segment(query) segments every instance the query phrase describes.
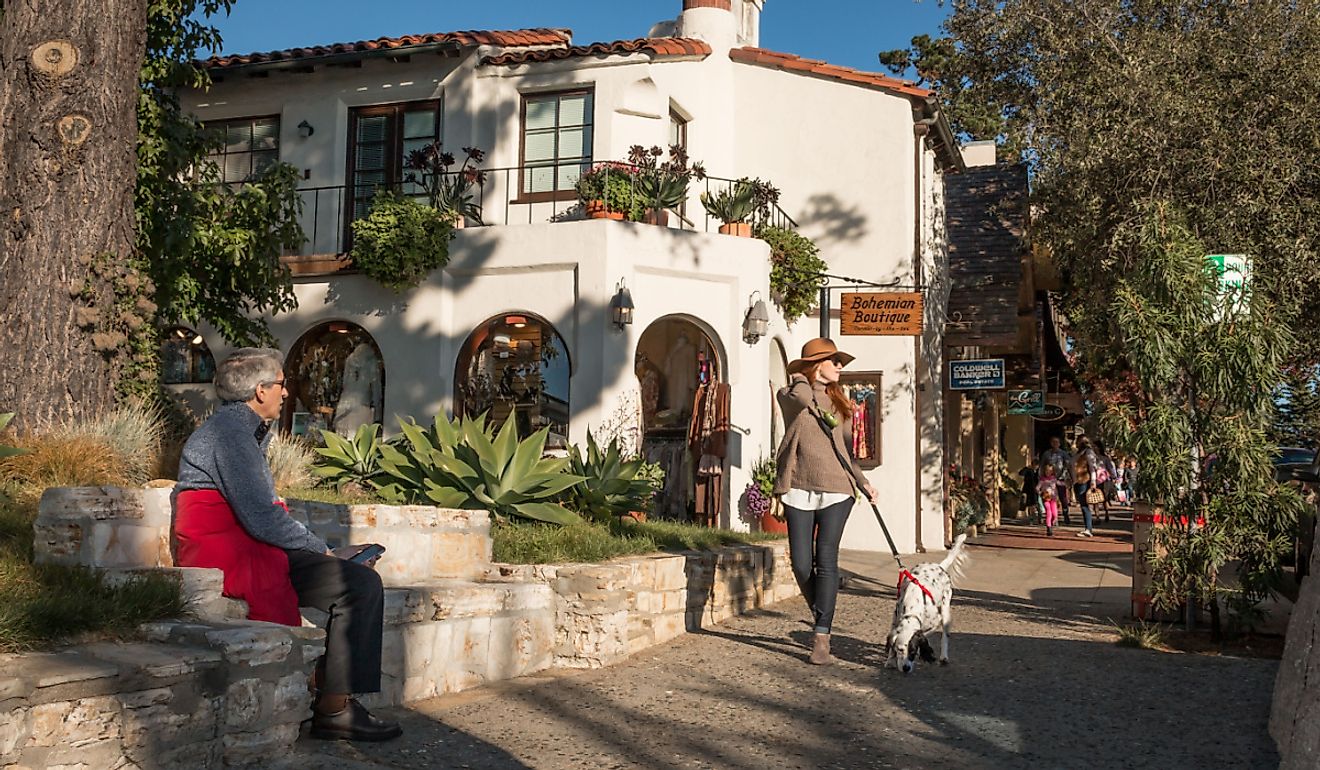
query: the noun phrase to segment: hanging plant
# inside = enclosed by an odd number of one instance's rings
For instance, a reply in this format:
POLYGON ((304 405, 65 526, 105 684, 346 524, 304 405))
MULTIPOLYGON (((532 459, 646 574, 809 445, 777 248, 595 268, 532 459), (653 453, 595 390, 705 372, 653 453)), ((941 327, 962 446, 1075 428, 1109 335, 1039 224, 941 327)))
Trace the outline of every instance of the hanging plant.
POLYGON ((828 266, 818 255, 820 250, 811 240, 793 230, 767 225, 757 227, 754 235, 768 243, 771 250, 771 263, 770 286, 773 299, 789 324, 818 306, 818 285, 813 276, 825 271, 828 266))
POLYGON ((374 198, 367 216, 352 223, 353 243, 351 255, 355 267, 377 282, 398 292, 417 286, 432 272, 448 263, 448 244, 453 235, 453 213, 437 209, 397 193, 381 192, 374 198))

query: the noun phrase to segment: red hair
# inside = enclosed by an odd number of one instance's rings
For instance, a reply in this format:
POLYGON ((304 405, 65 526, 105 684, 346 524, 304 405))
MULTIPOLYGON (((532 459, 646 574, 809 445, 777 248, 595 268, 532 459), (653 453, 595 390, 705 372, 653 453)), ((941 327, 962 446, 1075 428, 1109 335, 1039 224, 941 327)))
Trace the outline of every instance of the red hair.
MULTIPOLYGON (((846 419, 851 419, 854 410, 854 406, 844 393, 841 385, 837 381, 826 385, 826 392, 836 412, 846 419)), ((818 369, 823 361, 811 364, 802 371, 807 378, 809 383, 814 385, 817 380, 818 369)))

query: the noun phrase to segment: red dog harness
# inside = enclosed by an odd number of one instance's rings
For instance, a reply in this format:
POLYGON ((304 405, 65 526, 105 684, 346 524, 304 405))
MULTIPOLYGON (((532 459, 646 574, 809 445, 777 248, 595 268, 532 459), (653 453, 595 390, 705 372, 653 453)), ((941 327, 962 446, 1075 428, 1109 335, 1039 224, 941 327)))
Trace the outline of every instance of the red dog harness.
POLYGON ((897 594, 900 599, 905 582, 910 582, 917 586, 923 593, 925 597, 929 598, 932 604, 938 604, 930 590, 917 580, 913 574, 905 568, 900 571, 897 588, 897 594))

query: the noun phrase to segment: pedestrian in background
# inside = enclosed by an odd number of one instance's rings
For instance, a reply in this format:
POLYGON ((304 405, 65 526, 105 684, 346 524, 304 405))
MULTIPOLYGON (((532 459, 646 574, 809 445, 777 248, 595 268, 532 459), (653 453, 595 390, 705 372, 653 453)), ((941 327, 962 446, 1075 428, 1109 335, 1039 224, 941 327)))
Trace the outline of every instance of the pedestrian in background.
POLYGON ((1041 499, 1039 491, 1040 475, 1036 468, 1029 465, 1019 470, 1018 474, 1022 479, 1022 506, 1027 515, 1028 521, 1034 521, 1041 513, 1040 505, 1041 499))
POLYGON ((1080 436, 1077 441, 1072 467, 1073 491, 1083 515, 1083 529, 1076 534, 1080 537, 1093 537, 1093 500, 1098 500, 1097 496, 1090 493, 1097 491, 1096 472, 1099 467, 1098 458, 1086 436, 1080 436))
POLYGON ((789 531, 790 558, 794 575, 812 614, 814 635, 810 663, 818 665, 831 664, 830 638, 839 585, 838 553, 843 530, 859 489, 874 503, 877 494, 852 455, 852 405, 839 384, 840 372, 854 357, 841 351, 828 338, 816 338, 803 345, 801 357, 789 363, 790 384, 776 394, 787 428, 777 452, 775 494, 781 494, 789 531))
POLYGON ((1057 480, 1057 498, 1065 524, 1071 525, 1069 509, 1069 486, 1074 457, 1062 446, 1062 438, 1055 436, 1050 438, 1050 448, 1041 454, 1041 467, 1049 465, 1055 469, 1055 476, 1057 480))
POLYGON ((1097 488, 1101 489, 1104 494, 1104 498, 1101 504, 1104 514, 1104 522, 1109 524, 1110 518, 1109 502, 1117 500, 1117 493, 1119 472, 1103 441, 1097 440, 1095 444, 1095 449, 1098 461, 1097 476, 1097 488))
POLYGON ((1053 527, 1057 525, 1058 513, 1058 480, 1053 465, 1046 465, 1043 471, 1044 474, 1038 483, 1038 492, 1044 508, 1044 513, 1047 536, 1053 536, 1053 527))

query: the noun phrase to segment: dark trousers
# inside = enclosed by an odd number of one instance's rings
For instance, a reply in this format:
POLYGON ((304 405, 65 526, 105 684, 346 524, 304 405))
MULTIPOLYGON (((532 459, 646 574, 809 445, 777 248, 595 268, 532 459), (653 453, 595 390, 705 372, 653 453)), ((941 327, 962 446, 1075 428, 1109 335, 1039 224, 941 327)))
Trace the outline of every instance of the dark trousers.
POLYGON ((326 630, 326 650, 320 691, 332 694, 370 693, 380 691, 384 599, 381 579, 374 569, 331 556, 304 551, 288 551, 290 577, 301 606, 319 609, 329 614, 326 630))
POLYGON ((1084 531, 1088 532, 1092 531, 1093 513, 1091 506, 1086 500, 1086 496, 1089 489, 1089 483, 1076 483, 1074 486, 1074 494, 1079 503, 1083 516, 1084 531))
POLYGON ((819 510, 807 511, 785 506, 789 535, 791 564, 797 583, 813 614, 816 633, 830 633, 836 605, 839 581, 838 555, 843 530, 855 500, 851 498, 819 510))

